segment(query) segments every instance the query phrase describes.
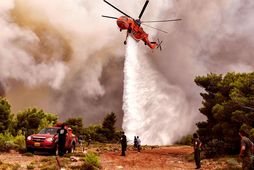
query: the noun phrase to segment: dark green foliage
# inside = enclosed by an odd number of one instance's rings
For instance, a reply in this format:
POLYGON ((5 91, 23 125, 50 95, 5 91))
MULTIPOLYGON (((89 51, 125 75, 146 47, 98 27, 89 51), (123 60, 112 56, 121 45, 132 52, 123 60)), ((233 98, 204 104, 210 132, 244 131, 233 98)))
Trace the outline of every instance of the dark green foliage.
POLYGON ((0 133, 0 151, 10 151, 8 150, 14 149, 20 151, 24 151, 26 146, 25 145, 25 136, 24 136, 21 134, 20 134, 16 136, 15 137, 10 134, 11 133, 6 133, 4 134, 0 133))
POLYGON ((80 136, 78 135, 82 134, 83 126, 83 122, 82 118, 78 117, 80 118, 71 118, 67 119, 64 123, 69 127, 72 128, 73 132, 76 136, 80 136))
POLYGON ((102 126, 102 132, 106 137, 109 142, 110 142, 114 139, 116 131, 115 133, 115 129, 116 117, 115 113, 111 112, 112 113, 108 114, 107 115, 104 119, 102 126))
POLYGON ((213 74, 212 73, 205 76, 199 76, 195 78, 195 83, 206 91, 200 94, 203 98, 202 102, 203 106, 199 109, 201 113, 207 117, 207 121, 197 123, 198 131, 200 138, 207 147, 206 151, 208 156, 210 157, 215 155, 224 153, 229 154, 235 154, 239 153, 239 146, 240 138, 238 132, 241 127, 251 132, 252 137, 254 137, 254 130, 251 129, 254 125, 254 73, 241 73, 227 73, 225 76, 213 74))
POLYGON ((27 136, 36 133, 44 127, 49 125, 50 124, 52 125, 56 123, 57 119, 57 116, 49 113, 46 113, 41 110, 34 108, 30 109, 28 109, 24 111, 17 114, 17 129, 18 129, 22 130, 25 134, 27 136))
POLYGON ((95 141, 104 143, 105 141, 106 143, 107 139, 103 133, 104 132, 101 125, 92 125, 90 126, 86 128, 85 127, 83 133, 84 139, 82 140, 88 141, 90 137, 92 140, 92 142, 96 142, 95 141))
POLYGON ((218 155, 224 154, 225 150, 224 152, 224 142, 217 139, 213 139, 213 140, 208 141, 204 146, 203 148, 205 152, 205 156, 206 158, 210 158, 214 157, 218 155))
POLYGON ((10 104, 8 102, 5 98, 1 97, 0 98, 0 133, 2 133, 7 130, 10 122, 11 108, 10 104))
MULTIPOLYGON (((0 98, 0 147, 2 151, 10 149, 16 149, 20 151, 24 150, 25 138, 30 135, 38 132, 45 127, 49 127, 55 125, 57 121, 57 116, 53 114, 47 113, 40 109, 34 108, 30 108, 20 112, 15 116, 11 112, 11 107, 7 100, 1 97, 0 98)), ((82 118, 70 118, 64 122, 66 124, 73 129, 73 133, 79 137, 84 142, 88 142, 91 137, 92 142, 103 142, 101 143, 110 142, 118 142, 120 138, 120 132, 115 130, 116 117, 115 113, 112 112, 105 117, 102 124, 92 125, 86 128, 83 127, 83 122, 82 118)))
POLYGON ((102 126, 104 129, 107 129, 113 133, 115 132, 115 130, 116 116, 114 112, 111 112, 109 115, 108 113, 104 119, 102 126))
POLYGON ((82 140, 88 141, 90 137, 92 140, 93 143, 94 141, 103 143, 108 142, 114 143, 119 141, 120 139, 121 134, 120 131, 116 131, 115 126, 116 121, 116 117, 115 113, 112 112, 112 113, 106 115, 102 124, 94 125, 89 126, 89 127, 83 129, 82 138, 82 140))

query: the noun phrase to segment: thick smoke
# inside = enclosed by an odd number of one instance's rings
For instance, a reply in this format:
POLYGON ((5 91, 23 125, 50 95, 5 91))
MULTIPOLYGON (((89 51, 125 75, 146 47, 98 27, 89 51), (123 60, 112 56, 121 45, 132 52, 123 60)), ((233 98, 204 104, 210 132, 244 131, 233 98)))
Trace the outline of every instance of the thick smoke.
POLYGON ((36 1, 30 0, 12 0, 1 2, 0 9, 0 25, 1 29, 0 34, 0 79, 3 83, 6 94, 13 106, 14 112, 27 107, 37 106, 51 112, 61 113, 60 118, 78 116, 84 116, 85 123, 101 121, 105 113, 113 111, 121 115, 122 92, 122 75, 124 47, 120 43, 120 37, 116 28, 115 21, 107 20, 101 18, 101 14, 106 13, 104 1, 70 0, 65 1, 59 0, 40 0, 36 1))

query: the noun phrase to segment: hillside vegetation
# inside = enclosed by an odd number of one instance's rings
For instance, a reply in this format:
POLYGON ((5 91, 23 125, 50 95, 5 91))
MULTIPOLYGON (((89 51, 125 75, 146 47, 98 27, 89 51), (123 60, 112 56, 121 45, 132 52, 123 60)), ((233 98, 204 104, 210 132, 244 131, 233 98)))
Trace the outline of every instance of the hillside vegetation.
MULTIPOLYGON (((25 143, 25 138, 32 134, 37 133, 44 127, 54 126, 58 124, 58 116, 55 114, 45 112, 41 109, 35 108, 29 108, 14 115, 11 111, 11 106, 6 98, 0 97, 0 151, 4 151, 15 150, 19 151, 24 152, 26 148, 25 143)), ((80 142, 87 143, 89 139, 93 141, 93 143, 99 142, 100 143, 114 143, 119 141, 120 137, 120 130, 115 128, 116 116, 114 112, 107 114, 101 124, 97 124, 86 127, 83 126, 83 122, 82 118, 69 118, 64 122, 60 122, 65 124, 73 129, 73 133, 80 139, 80 142)))

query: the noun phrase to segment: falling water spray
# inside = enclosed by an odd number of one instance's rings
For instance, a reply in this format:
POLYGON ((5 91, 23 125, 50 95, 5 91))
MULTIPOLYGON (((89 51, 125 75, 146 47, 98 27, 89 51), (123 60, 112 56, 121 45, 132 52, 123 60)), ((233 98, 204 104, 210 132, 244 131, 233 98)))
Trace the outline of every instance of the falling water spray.
POLYGON ((124 113, 123 124, 123 128, 128 138, 131 139, 135 136, 140 136, 143 144, 158 145, 162 145, 171 144, 190 129, 190 125, 186 125, 186 117, 187 109, 181 105, 186 102, 185 95, 178 87, 171 85, 154 68, 148 56, 143 52, 138 49, 138 44, 131 38, 129 38, 126 52, 126 56, 124 68, 124 86, 123 107, 124 113))

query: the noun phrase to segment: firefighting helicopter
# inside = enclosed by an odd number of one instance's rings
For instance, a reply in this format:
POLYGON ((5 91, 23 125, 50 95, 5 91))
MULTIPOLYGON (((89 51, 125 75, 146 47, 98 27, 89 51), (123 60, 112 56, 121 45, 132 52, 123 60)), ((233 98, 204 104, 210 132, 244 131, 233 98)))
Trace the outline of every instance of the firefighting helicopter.
POLYGON ((106 3, 124 15, 125 16, 118 17, 120 18, 110 16, 102 15, 102 17, 113 19, 115 19, 117 20, 117 24, 120 29, 120 31, 125 30, 127 30, 126 38, 124 42, 125 46, 127 43, 127 39, 129 34, 137 41, 138 41, 142 40, 146 46, 147 44, 151 49, 158 48, 163 49, 161 48, 162 40, 161 42, 158 38, 158 42, 153 42, 149 41, 148 36, 148 35, 143 29, 141 26, 141 24, 165 33, 167 33, 167 32, 157 28, 155 28, 145 24, 143 23, 162 22, 178 21, 182 19, 178 19, 163 20, 155 21, 141 21, 141 18, 149 2, 149 0, 146 0, 146 1, 139 15, 138 19, 135 19, 122 11, 107 1, 105 0, 103 1, 106 3))

